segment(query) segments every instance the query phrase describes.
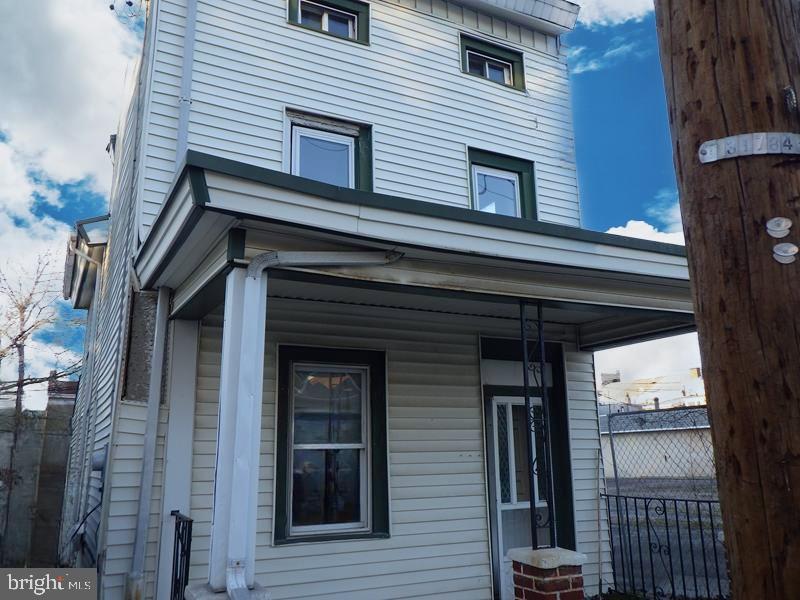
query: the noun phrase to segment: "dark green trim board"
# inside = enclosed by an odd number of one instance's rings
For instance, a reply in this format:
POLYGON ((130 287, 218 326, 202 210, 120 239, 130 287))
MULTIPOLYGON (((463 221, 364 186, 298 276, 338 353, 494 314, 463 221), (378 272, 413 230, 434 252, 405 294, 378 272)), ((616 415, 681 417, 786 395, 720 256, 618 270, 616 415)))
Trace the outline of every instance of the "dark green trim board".
POLYGON ((195 204, 201 206, 207 205, 209 201, 208 187, 206 181, 204 171, 201 169, 189 167, 188 172, 190 187, 195 204))
POLYGON ((359 135, 355 140, 355 170, 356 188, 363 191, 372 192, 373 188, 373 163, 372 140, 372 127, 368 125, 359 125, 359 135))
POLYGON ((228 231, 227 250, 226 257, 228 262, 244 259, 245 253, 246 229, 235 228, 228 231))
MULTIPOLYGON (((682 257, 686 256, 685 247, 666 243, 615 235, 552 223, 478 212, 473 210, 395 196, 340 187, 253 165, 200 152, 188 150, 185 163, 191 167, 197 167, 223 174, 344 203, 466 222, 570 239, 574 240, 682 257)), ((168 195, 168 204, 174 191, 168 195)))
POLYGON ((460 33, 460 48, 462 72, 468 75, 482 79, 501 86, 508 87, 521 91, 525 90, 524 56, 522 52, 498 45, 460 33), (467 51, 474 52, 512 64, 512 84, 509 85, 493 81, 481 76, 470 73, 468 69, 467 51))
POLYGON ((357 17, 356 34, 356 38, 349 38, 336 35, 301 23, 299 17, 299 8, 300 0, 288 0, 288 20, 291 24, 340 39, 367 45, 369 44, 369 14, 370 16, 369 4, 355 0, 312 0, 316 4, 350 13, 357 17))
POLYGON ((340 349, 280 345, 278 351, 277 446, 276 459, 275 516, 274 541, 276 545, 303 542, 371 538, 389 538, 388 446, 386 380, 386 356, 384 351, 340 349), (292 365, 296 362, 326 363, 369 367, 370 379, 369 417, 371 458, 370 466, 371 500, 370 530, 366 532, 340 532, 319 535, 289 536, 288 507, 290 502, 289 493, 289 478, 293 475, 288 472, 290 390, 292 383, 292 365))
POLYGON ((469 167, 469 175, 472 207, 476 209, 476 193, 474 188, 473 165, 483 166, 518 174, 521 218, 533 220, 538 219, 535 190, 535 169, 532 161, 485 151, 469 147, 468 151, 469 167))

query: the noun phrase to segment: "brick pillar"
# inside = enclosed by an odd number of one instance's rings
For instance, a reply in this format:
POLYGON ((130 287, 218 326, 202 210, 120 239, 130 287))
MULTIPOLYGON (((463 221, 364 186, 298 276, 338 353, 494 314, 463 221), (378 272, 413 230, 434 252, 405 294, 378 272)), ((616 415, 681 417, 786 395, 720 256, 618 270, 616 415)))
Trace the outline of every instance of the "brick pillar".
POLYGON ((512 558, 515 600, 585 600, 582 565, 586 560, 586 555, 558 548, 551 548, 534 550, 521 548, 509 550, 508 557, 512 558))

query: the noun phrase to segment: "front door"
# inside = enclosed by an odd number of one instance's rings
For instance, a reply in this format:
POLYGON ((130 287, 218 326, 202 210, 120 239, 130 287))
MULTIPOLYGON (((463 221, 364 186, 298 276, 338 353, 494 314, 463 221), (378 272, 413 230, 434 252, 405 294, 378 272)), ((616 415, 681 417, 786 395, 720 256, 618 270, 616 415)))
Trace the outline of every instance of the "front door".
MULTIPOLYGON (((530 508, 531 488, 528 475, 529 459, 534 466, 536 476, 533 482, 533 497, 536 502, 540 542, 547 541, 547 504, 545 500, 546 475, 543 469, 537 468, 537 454, 543 455, 541 436, 534 435, 533 453, 528 459, 525 429, 528 425, 523 397, 492 397, 489 429, 492 433, 493 459, 493 524, 493 544, 497 551, 495 560, 499 563, 496 571, 500 579, 500 596, 502 600, 511 600, 514 596, 511 560, 506 559, 508 550, 520 547, 531 548, 531 517, 530 508)), ((535 420, 540 417, 541 398, 530 398, 535 420)))

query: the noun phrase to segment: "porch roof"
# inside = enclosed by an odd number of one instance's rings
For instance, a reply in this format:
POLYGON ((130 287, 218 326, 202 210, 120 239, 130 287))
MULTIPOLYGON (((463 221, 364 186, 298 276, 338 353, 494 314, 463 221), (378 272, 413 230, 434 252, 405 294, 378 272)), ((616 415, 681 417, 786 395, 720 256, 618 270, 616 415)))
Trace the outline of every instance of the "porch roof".
POLYGON ((620 237, 546 223, 527 221, 401 198, 344 189, 277 172, 191 152, 135 262, 143 288, 166 286, 175 289, 173 315, 198 317, 211 301, 220 302, 225 276, 231 268, 246 265, 254 255, 267 251, 325 251, 382 250, 400 253, 403 257, 392 264, 372 267, 316 267, 274 271, 269 293, 319 301, 375 304, 430 311, 451 311, 494 318, 517 318, 518 299, 546 300, 546 321, 577 328, 584 347, 593 348, 692 330, 693 322, 685 255, 680 247, 620 237))

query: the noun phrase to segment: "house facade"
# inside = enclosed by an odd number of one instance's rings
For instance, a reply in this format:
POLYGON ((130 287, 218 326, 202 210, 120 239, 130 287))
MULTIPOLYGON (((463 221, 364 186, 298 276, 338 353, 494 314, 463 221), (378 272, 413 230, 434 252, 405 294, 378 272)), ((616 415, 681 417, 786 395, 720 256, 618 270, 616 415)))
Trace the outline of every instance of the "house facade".
POLYGON ((595 594, 611 576, 592 351, 693 329, 686 260, 682 248, 582 230, 577 187, 566 60, 560 37, 576 23, 577 6, 563 0, 459 0, 152 0, 148 7, 144 48, 133 98, 111 146, 115 174, 109 215, 80 222, 72 241, 64 292, 89 313, 84 369, 76 403, 62 533, 63 561, 98 567, 103 597, 181 598, 226 598, 508 598, 514 595, 509 549, 555 546, 583 552, 586 592, 595 594))

